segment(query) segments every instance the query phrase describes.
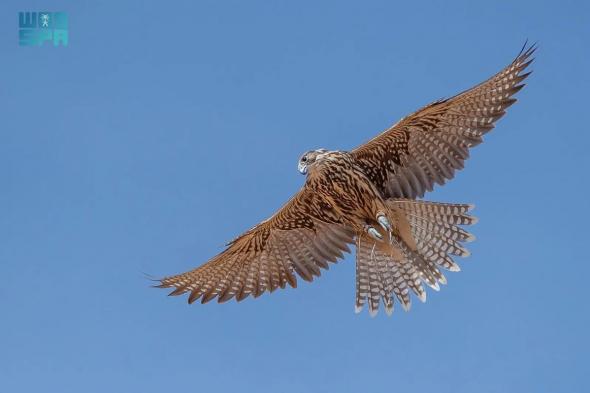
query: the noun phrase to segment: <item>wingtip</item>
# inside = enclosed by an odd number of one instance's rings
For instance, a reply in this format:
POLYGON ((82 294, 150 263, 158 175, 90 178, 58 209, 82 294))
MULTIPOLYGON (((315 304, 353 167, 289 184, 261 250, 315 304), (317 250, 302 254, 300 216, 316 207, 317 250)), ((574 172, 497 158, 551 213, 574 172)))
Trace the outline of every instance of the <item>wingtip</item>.
POLYGON ((523 58, 530 57, 538 48, 538 41, 536 41, 531 44, 529 44, 529 39, 527 38, 524 43, 519 52, 517 58, 523 58))
POLYGON ((143 272, 142 273, 144 277, 144 278, 153 283, 158 283, 156 284, 150 285, 151 288, 165 288, 169 287, 169 286, 163 283, 164 278, 161 279, 154 276, 150 274, 143 272))

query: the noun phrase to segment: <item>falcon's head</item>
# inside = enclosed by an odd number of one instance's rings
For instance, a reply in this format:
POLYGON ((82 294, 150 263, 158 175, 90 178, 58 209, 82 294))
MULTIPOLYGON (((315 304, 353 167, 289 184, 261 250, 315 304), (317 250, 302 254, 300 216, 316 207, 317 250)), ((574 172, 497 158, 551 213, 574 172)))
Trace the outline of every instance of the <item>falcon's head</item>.
POLYGON ((318 156, 322 154, 327 152, 327 150, 322 148, 323 149, 312 150, 307 152, 303 154, 299 160, 298 165, 298 169, 301 174, 307 174, 309 167, 315 163, 318 156))

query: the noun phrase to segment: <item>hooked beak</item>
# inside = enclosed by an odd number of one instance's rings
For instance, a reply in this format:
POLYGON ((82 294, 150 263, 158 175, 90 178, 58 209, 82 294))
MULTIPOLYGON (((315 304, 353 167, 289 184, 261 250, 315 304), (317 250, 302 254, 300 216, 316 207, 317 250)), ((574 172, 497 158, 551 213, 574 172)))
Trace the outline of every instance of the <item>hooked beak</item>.
POLYGON ((305 175, 307 172, 307 166, 302 163, 299 163, 298 166, 298 170, 301 174, 305 175))

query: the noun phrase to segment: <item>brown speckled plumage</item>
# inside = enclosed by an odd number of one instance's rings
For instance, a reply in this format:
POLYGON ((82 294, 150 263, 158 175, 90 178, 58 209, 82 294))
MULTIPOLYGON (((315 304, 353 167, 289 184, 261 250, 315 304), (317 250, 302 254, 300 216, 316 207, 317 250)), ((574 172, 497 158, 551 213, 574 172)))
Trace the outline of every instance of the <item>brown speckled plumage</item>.
POLYGON ((422 282, 436 290, 447 281, 440 269, 455 271, 460 270, 450 255, 468 256, 469 252, 461 244, 475 238, 459 226, 474 224, 475 219, 467 214, 472 205, 437 203, 413 200, 433 189, 434 183, 443 184, 454 176, 455 171, 462 168, 471 148, 482 142, 482 137, 493 128, 495 123, 516 100, 513 95, 524 86, 523 81, 530 73, 524 73, 535 50, 533 46, 523 50, 511 64, 490 79, 454 97, 432 103, 405 118, 367 143, 350 152, 318 150, 308 152, 300 159, 299 168, 307 177, 304 187, 275 214, 230 242, 226 250, 192 271, 162 279, 158 287, 173 288, 172 295, 187 293, 190 304, 198 299, 203 303, 216 298, 221 302, 234 298, 241 300, 251 295, 256 297, 287 285, 297 287, 296 275, 309 282, 349 251, 349 245, 356 245, 356 310, 360 311, 366 302, 371 315, 375 315, 381 302, 389 315, 394 309, 394 298, 408 311, 412 291, 422 302, 427 298, 422 282))

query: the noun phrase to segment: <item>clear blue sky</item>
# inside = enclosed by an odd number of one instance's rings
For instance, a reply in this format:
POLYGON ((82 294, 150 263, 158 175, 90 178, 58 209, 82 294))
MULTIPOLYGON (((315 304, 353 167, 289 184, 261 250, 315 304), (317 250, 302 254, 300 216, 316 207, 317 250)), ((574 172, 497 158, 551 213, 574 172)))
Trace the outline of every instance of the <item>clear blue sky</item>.
POLYGON ((589 311, 586 286, 590 275, 588 173, 590 169, 588 115, 590 8, 587 1, 526 2, 342 2, 183 1, 174 3, 133 1, 2 1, 0 32, 0 187, 0 392, 161 392, 165 391, 350 392, 587 392, 589 311), (354 262, 350 255, 315 282, 239 303, 187 306, 185 298, 169 298, 166 291, 150 288, 143 272, 159 276, 190 270, 221 250, 225 242, 276 211, 305 181, 295 168, 300 153, 311 148, 351 149, 426 103, 479 83, 512 60, 526 38, 541 43, 533 73, 519 100, 453 181, 427 196, 430 200, 477 203, 476 241, 461 273, 447 275, 450 283, 406 314, 398 308, 392 318, 354 314, 354 262), (69 47, 17 47, 17 12, 27 10, 66 11, 71 19, 69 47))

